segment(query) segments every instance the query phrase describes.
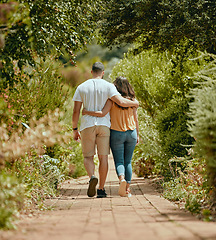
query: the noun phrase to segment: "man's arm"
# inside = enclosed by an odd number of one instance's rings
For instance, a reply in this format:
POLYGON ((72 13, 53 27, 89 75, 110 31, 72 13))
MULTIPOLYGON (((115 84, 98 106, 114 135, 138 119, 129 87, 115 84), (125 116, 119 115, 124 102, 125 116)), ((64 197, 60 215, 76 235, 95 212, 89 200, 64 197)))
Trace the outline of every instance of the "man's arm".
POLYGON ((73 136, 74 140, 78 141, 78 139, 81 139, 80 134, 78 130, 78 124, 80 113, 81 108, 82 104, 82 102, 75 101, 74 104, 73 113, 72 120, 73 132, 73 136))
POLYGON ((110 110, 112 106, 112 102, 109 98, 106 103, 105 104, 105 105, 101 111, 88 111, 85 109, 83 109, 82 114, 83 115, 88 115, 98 117, 104 117, 110 110))
POLYGON ((139 103, 136 99, 134 100, 133 101, 125 98, 120 95, 116 95, 112 97, 111 96, 111 100, 118 104, 119 106, 124 107, 134 107, 138 108, 139 107, 139 103))
POLYGON ((136 125, 137 137, 137 145, 139 142, 139 125, 138 121, 137 108, 134 108, 133 111, 135 121, 136 125))

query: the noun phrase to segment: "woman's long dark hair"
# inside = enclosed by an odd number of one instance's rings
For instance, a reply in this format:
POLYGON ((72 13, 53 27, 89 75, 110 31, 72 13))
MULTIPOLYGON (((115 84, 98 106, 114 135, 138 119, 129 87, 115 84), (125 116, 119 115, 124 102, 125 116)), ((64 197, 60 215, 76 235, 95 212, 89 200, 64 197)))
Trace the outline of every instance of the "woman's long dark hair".
MULTIPOLYGON (((122 97, 129 98, 131 100, 133 100, 135 97, 135 93, 131 85, 127 79, 127 78, 120 76, 121 77, 117 77, 115 81, 113 82, 118 91, 121 95, 122 97)), ((126 109, 128 108, 122 107, 120 108, 125 109, 126 109)))

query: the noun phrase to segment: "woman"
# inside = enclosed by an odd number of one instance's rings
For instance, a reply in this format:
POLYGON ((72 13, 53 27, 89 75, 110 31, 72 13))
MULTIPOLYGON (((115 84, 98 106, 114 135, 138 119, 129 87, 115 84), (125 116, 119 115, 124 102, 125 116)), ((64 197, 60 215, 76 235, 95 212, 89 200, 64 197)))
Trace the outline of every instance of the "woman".
MULTIPOLYGON (((93 116, 100 117, 105 116, 110 111, 111 122, 110 139, 110 145, 114 159, 116 171, 120 182, 119 190, 118 192, 120 196, 131 196, 130 190, 130 186, 132 174, 132 168, 131 161, 135 146, 139 141, 139 132, 137 112, 137 108, 124 108, 119 106, 115 103, 108 99, 102 111, 88 111, 84 109, 82 113, 85 115, 86 114, 93 116)), ((134 90, 126 78, 122 77, 117 77, 114 83, 119 93, 124 97, 133 100, 135 96, 134 90)))

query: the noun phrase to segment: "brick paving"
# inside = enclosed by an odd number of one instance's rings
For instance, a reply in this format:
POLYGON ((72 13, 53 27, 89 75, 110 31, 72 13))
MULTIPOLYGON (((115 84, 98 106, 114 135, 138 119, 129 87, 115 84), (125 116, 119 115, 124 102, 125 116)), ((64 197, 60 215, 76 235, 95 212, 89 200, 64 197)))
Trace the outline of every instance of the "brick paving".
POLYGON ((0 233, 0 240, 126 240, 187 240, 211 240, 216 239, 216 223, 212 222, 202 222, 189 213, 179 209, 177 206, 163 198, 148 181, 148 180, 134 176, 131 184, 132 198, 122 197, 118 196, 118 180, 114 168, 113 161, 110 157, 109 162, 109 172, 106 184, 107 198, 88 198, 86 195, 88 184, 88 177, 82 177, 78 179, 73 179, 64 183, 61 190, 61 195, 55 199, 50 199, 46 201, 47 205, 52 207, 54 210, 45 212, 35 217, 24 219, 18 224, 18 230, 0 233))

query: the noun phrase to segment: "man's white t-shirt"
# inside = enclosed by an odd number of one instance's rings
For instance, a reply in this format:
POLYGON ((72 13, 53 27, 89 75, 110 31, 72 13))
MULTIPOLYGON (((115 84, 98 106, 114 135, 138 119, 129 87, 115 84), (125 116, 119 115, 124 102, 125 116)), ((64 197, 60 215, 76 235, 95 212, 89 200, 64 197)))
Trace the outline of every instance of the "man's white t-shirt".
MULTIPOLYGON (((89 79, 83 83, 78 86, 73 97, 73 101, 75 101, 82 102, 85 109, 89 111, 101 111, 103 108, 107 100, 112 97, 116 95, 120 95, 116 88, 113 84, 102 79, 89 79)), ((81 120, 80 131, 85 130, 83 129, 88 128, 97 125, 101 125, 105 126, 110 127, 110 114, 108 113, 103 117, 95 117, 87 115, 82 115, 81 120)))

